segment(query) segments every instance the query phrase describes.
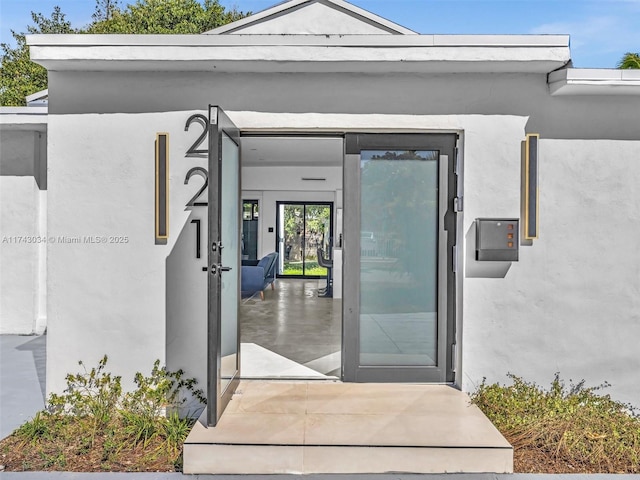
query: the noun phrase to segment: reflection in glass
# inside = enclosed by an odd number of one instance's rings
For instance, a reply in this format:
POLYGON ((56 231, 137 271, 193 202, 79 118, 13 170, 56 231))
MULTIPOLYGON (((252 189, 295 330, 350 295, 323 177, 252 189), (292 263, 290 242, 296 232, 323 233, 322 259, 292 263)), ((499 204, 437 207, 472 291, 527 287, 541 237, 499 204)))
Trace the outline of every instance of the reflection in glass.
POLYGON ((238 263, 239 253, 238 236, 241 213, 239 209, 239 148, 232 139, 223 133, 222 138, 221 206, 221 241, 223 246, 221 264, 226 267, 231 267, 230 271, 221 272, 221 376, 222 380, 221 391, 222 393, 238 370, 238 354, 237 350, 238 342, 238 288, 239 272, 238 263))
POLYGON ((399 151, 361 151, 361 208, 360 335, 360 361, 361 365, 420 366, 436 366, 437 343, 438 237, 438 151, 399 151))

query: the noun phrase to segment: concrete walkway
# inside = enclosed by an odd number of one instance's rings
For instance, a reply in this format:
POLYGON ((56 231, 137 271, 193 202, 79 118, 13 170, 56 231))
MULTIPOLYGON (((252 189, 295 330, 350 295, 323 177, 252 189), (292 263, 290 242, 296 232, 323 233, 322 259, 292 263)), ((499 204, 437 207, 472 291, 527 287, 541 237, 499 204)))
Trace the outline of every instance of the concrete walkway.
MULTIPOLYGON (((24 336, 0 335, 0 435, 2 439, 44 407, 45 399, 46 345, 44 336, 24 336)), ((503 475, 491 474, 427 474, 417 475, 413 474, 341 475, 241 475, 242 480, 481 480, 578 480, 582 479, 593 480, 640 480, 640 475, 546 475, 524 474, 503 475)), ((180 473, 83 473, 61 472, 0 472, 0 479, 5 480, 186 480, 238 480, 239 475, 202 475, 186 476, 180 473)))
POLYGON ((37 411, 44 409, 46 392, 45 382, 46 374, 46 336, 39 336, 0 335, 0 438, 6 437, 22 424, 34 416, 37 411))

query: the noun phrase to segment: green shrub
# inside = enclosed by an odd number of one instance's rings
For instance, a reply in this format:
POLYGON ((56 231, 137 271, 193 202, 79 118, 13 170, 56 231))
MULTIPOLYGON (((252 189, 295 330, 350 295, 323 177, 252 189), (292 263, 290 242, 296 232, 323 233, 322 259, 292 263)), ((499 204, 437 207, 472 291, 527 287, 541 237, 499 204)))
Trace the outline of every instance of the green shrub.
POLYGON ((472 400, 487 416, 516 449, 536 448, 573 465, 585 465, 602 472, 640 472, 640 419, 632 406, 612 400, 609 395, 600 395, 598 391, 609 385, 605 384, 595 387, 585 387, 584 381, 566 386, 557 373, 548 391, 533 383, 529 383, 514 375, 509 375, 513 385, 487 384, 483 382, 472 396, 472 400))
POLYGON ((39 412, 4 441, 2 453, 9 452, 16 446, 21 450, 15 461, 22 469, 49 470, 63 469, 79 459, 94 464, 93 468, 107 470, 114 468, 127 471, 156 470, 159 465, 181 466, 181 447, 194 421, 191 417, 181 418, 180 413, 188 400, 192 398, 206 405, 203 391, 196 388, 196 379, 185 378, 183 370, 172 372, 161 366, 159 360, 155 361, 149 377, 137 372, 134 378, 136 387, 132 392, 123 393, 120 377, 110 374, 106 369, 108 359, 105 355, 94 368, 88 369, 80 362, 83 372, 66 375, 67 386, 63 394, 51 394, 45 411, 39 412))
POLYGON ((137 387, 134 391, 126 394, 123 399, 123 409, 147 418, 155 418, 172 409, 179 409, 189 400, 182 394, 186 390, 201 403, 206 405, 206 399, 202 390, 196 388, 196 380, 192 378, 184 378, 184 371, 180 370, 173 372, 169 371, 164 367, 160 367, 160 361, 156 360, 149 376, 144 376, 139 372, 135 374, 134 381, 137 387))
POLYGON ((45 412, 37 412, 34 417, 34 418, 28 421, 18 428, 16 434, 33 443, 37 442, 44 438, 47 438, 50 434, 49 422, 48 422, 46 417, 49 413, 45 412))
POLYGON ((52 394, 49 399, 49 411, 56 413, 66 413, 78 417, 89 417, 93 419, 97 430, 107 425, 118 408, 122 393, 121 376, 113 376, 105 370, 108 359, 106 355, 99 361, 98 367, 93 367, 89 372, 82 361, 77 362, 84 369, 84 373, 70 374, 66 375, 67 387, 62 395, 52 394))

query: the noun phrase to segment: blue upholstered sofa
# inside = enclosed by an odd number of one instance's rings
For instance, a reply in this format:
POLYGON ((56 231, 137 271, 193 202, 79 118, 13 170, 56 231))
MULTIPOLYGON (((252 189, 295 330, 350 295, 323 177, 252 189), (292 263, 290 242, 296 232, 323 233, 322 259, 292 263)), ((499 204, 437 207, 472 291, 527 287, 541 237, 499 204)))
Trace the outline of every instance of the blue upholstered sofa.
POLYGON ((272 252, 261 259, 257 266, 242 266, 241 279, 241 291, 242 297, 249 297, 253 295, 259 291, 261 299, 264 300, 264 290, 270 283, 273 290, 276 274, 276 269, 278 256, 278 252, 272 252))

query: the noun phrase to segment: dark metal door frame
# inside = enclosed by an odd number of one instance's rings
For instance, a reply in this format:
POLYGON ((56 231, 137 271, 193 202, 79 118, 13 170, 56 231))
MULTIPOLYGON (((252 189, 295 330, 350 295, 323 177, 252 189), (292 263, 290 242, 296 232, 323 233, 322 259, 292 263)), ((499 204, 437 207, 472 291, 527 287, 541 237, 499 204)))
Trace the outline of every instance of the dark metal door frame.
MULTIPOLYGON (((221 277, 224 273, 221 267, 222 255, 221 233, 222 167, 222 135, 225 134, 240 148, 240 135, 238 129, 220 107, 209 105, 208 114, 208 166, 209 176, 208 199, 208 273, 207 360, 207 426, 215 426, 237 387, 240 375, 240 338, 238 321, 237 369, 236 374, 227 387, 223 388, 221 376, 221 277)), ((240 175, 238 175, 238 211, 242 212, 240 175)), ((240 254, 234 265, 223 266, 240 270, 240 254)), ((239 151, 238 168, 241 171, 241 156, 239 151)), ((239 227, 237 241, 239 246, 241 231, 239 227)), ((240 285, 238 285, 238 300, 240 297, 240 285)))
POLYGON ((343 234, 344 263, 343 274, 343 341, 342 364, 344 381, 361 382, 426 382, 451 383, 455 381, 455 360, 454 355, 456 339, 456 258, 457 218, 455 200, 458 189, 456 170, 456 150, 457 134, 394 134, 352 133, 346 135, 343 180, 344 201, 343 234), (440 167, 439 184, 441 206, 439 215, 440 235, 444 240, 439 249, 439 281, 440 285, 438 297, 438 358, 436 367, 391 366, 360 366, 360 238, 361 206, 360 151, 365 150, 399 150, 437 150, 441 159, 448 156, 446 170, 440 167), (442 196, 442 189, 446 189, 446 196, 442 196))

